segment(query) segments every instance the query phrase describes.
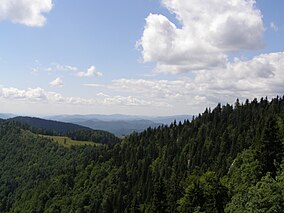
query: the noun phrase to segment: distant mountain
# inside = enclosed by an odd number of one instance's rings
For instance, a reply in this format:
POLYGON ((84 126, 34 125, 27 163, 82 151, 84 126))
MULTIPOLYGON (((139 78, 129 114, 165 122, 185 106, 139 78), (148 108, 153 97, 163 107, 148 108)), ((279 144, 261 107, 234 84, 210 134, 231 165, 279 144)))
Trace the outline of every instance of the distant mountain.
POLYGON ((26 124, 32 127, 33 128, 47 131, 56 133, 57 134, 65 134, 68 132, 79 130, 91 130, 90 128, 71 123, 59 122, 60 121, 47 120, 39 118, 31 117, 24 117, 18 116, 20 117, 15 117, 7 120, 17 121, 23 124, 26 124))
POLYGON ((8 113, 0 113, 0 119, 7 119, 11 118, 16 117, 16 115, 8 113))
POLYGON ((176 120, 177 122, 186 120, 186 119, 190 120, 192 119, 192 115, 183 115, 163 116, 144 116, 132 115, 114 114, 110 115, 94 114, 80 115, 76 114, 78 115, 62 115, 48 116, 44 118, 48 119, 61 121, 70 122, 80 122, 89 120, 106 121, 129 121, 146 120, 151 121, 155 123, 169 124, 176 120))
POLYGON ((116 135, 116 136, 120 136, 127 135, 133 132, 141 132, 149 127, 156 127, 162 125, 168 125, 176 120, 176 122, 187 120, 185 119, 191 120, 193 116, 189 115, 165 116, 166 117, 161 116, 159 117, 143 116, 123 115, 119 114, 107 115, 92 114, 90 115, 64 115, 50 116, 45 118, 64 122, 69 122, 80 125, 88 127, 94 129, 108 131, 116 135))
POLYGON ((117 136, 121 136, 130 134, 134 132, 141 132, 149 127, 156 127, 162 125, 159 123, 155 123, 151 121, 147 120, 142 120, 122 121, 108 121, 90 120, 86 120, 88 121, 79 122, 75 122, 75 123, 80 125, 89 127, 93 129, 108 131, 116 135, 117 136))

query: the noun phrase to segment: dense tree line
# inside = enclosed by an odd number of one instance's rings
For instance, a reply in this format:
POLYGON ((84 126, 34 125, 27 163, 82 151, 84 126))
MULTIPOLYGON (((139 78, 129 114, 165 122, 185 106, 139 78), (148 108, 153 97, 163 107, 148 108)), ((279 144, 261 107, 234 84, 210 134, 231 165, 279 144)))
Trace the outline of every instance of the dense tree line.
POLYGON ((106 131, 100 130, 92 130, 84 129, 80 129, 78 130, 70 131, 66 133, 66 137, 67 136, 74 140, 85 141, 90 141, 98 143, 112 145, 117 143, 121 140, 114 135, 113 134, 106 131))
MULTIPOLYGON (((67 149, 58 146, 39 136, 30 135, 25 131, 11 123, 2 121, 0 132, 0 154, 1 212, 138 212, 283 212, 284 206, 284 169, 283 154, 284 132, 284 99, 278 97, 270 101, 266 99, 248 101, 241 103, 237 100, 234 106, 218 104, 213 110, 207 109, 191 121, 175 122, 168 126, 162 126, 155 128, 150 128, 141 133, 134 133, 127 137, 123 141, 112 146, 94 147, 74 147, 67 149)), ((84 138, 85 132, 81 131, 79 136, 84 138)))

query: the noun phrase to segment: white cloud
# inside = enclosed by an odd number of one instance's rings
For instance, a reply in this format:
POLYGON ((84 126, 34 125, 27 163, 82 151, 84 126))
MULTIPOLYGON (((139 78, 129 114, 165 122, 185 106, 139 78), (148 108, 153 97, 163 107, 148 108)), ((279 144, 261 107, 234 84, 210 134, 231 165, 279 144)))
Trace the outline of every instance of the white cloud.
POLYGON ((51 64, 53 65, 53 69, 56 71, 78 71, 78 68, 74 66, 68 65, 63 65, 55 63, 51 64))
POLYGON ((263 54, 255 57, 251 60, 245 61, 235 60, 235 62, 228 65, 227 69, 221 70, 216 70, 212 72, 196 72, 196 77, 195 81, 197 84, 206 85, 206 93, 221 93, 231 95, 234 97, 243 97, 248 98, 252 97, 271 96, 280 95, 284 93, 283 81, 284 81, 284 52, 279 52, 277 53, 263 54))
POLYGON ((52 62, 54 63, 51 63, 49 67, 45 68, 42 69, 48 72, 56 71, 57 72, 65 71, 68 72, 73 72, 78 71, 78 68, 74 66, 68 65, 64 65, 56 63, 52 62))
POLYGON ((97 71, 97 69, 93 66, 92 66, 85 72, 79 72, 76 74, 80 77, 84 77, 99 76, 97 77, 102 76, 102 73, 97 71))
POLYGON ((58 93, 45 91, 44 89, 40 88, 30 88, 26 90, 22 90, 17 88, 11 87, 9 88, 0 88, 0 98, 4 99, 13 100, 20 100, 25 101, 40 102, 57 103, 78 104, 92 104, 96 103, 96 100, 90 99, 84 99, 76 97, 65 97, 62 95, 58 93))
POLYGON ((103 104, 108 105, 116 105, 133 106, 154 106, 152 101, 147 101, 130 96, 111 96, 104 94, 99 94, 99 95, 104 97, 102 101, 103 104))
POLYGON ((51 85, 49 86, 56 87, 62 87, 63 85, 63 80, 59 77, 58 77, 49 83, 51 85))
POLYGON ((149 106, 153 107, 157 106, 161 106, 161 103, 153 101, 147 101, 140 98, 134 97, 129 95, 127 96, 116 95, 116 96, 107 95, 103 93, 98 93, 96 98, 91 98, 69 97, 66 97, 61 94, 53 92, 48 92, 41 88, 30 88, 26 90, 22 90, 14 87, 9 88, 0 88, 0 99, 6 99, 12 101, 17 101, 31 102, 52 104, 79 105, 85 105, 93 107, 96 106, 114 106, 112 105, 119 106, 149 106))
POLYGON ((99 84, 82 84, 83 86, 90 87, 103 87, 103 85, 99 84))
MULTIPOLYGON (((97 96, 102 97, 106 103, 111 102, 114 104, 122 103, 125 99, 129 105, 131 102, 127 97, 129 96, 135 98, 135 100, 143 100, 142 104, 134 101, 137 105, 146 105, 151 103, 155 106, 166 107, 176 108, 178 112, 183 113, 190 111, 193 113, 198 113, 204 110, 205 107, 211 106, 215 106, 217 102, 228 103, 232 103, 238 98, 241 100, 264 97, 266 96, 271 97, 284 94, 284 89, 283 85, 284 79, 284 52, 273 53, 260 55, 250 60, 243 60, 237 59, 222 69, 217 69, 197 71, 193 71, 193 77, 174 80, 156 80, 134 79, 121 79, 113 80, 110 84, 101 86, 102 89, 108 90, 108 94, 98 92, 97 96), (114 93, 125 94, 123 100, 118 96, 114 96, 108 95, 114 93)), ((95 89, 99 88, 98 84, 95 89)))
POLYGON ((91 111, 98 108, 104 110, 109 109, 112 114, 114 109, 121 110, 125 113, 138 111, 143 113, 170 114, 179 114, 188 113, 193 114, 202 112, 207 107, 214 107, 217 102, 226 103, 233 103, 238 97, 242 102, 247 98, 273 97, 284 94, 284 89, 283 85, 284 79, 284 52, 275 52, 277 53, 263 54, 255 57, 249 60, 244 60, 236 59, 225 67, 221 69, 213 69, 209 70, 193 71, 191 78, 183 78, 172 80, 156 80, 134 79, 117 79, 108 84, 90 84, 90 89, 96 91, 94 96, 89 98, 71 97, 67 97, 61 94, 47 91, 38 88, 23 90, 15 88, 10 88, 0 87, 0 100, 4 99, 13 101, 18 100, 22 100, 26 103, 32 102, 52 104, 56 104, 62 106, 83 106, 87 108, 91 111))
POLYGON ((278 27, 274 22, 270 22, 270 28, 276 32, 280 29, 278 27))
POLYGON ((81 69, 76 66, 70 65, 66 65, 53 62, 47 67, 43 68, 40 64, 36 66, 36 67, 32 69, 35 70, 38 72, 40 71, 38 70, 43 70, 50 73, 53 72, 64 72, 68 73, 72 75, 75 75, 79 77, 90 77, 95 76, 99 77, 103 75, 102 73, 97 70, 95 66, 91 66, 85 71, 79 71, 83 69, 81 69))
POLYGON ((50 65, 46 67, 42 65, 39 61, 36 61, 34 68, 32 68, 32 70, 36 70, 36 72, 45 71, 50 73, 53 72, 68 72, 73 73, 79 70, 76 66, 67 65, 63 65, 58 63, 53 63, 55 62, 48 64, 50 65))
POLYGON ((10 99, 30 100, 37 101, 43 101, 47 99, 45 92, 43 89, 39 88, 32 89, 30 88, 26 90, 21 90, 16 88, 10 87, 12 88, 0 88, 0 96, 1 98, 10 99))
POLYGON ((1 0, 0 5, 0 21, 3 20, 9 20, 15 23, 23 24, 29 26, 35 26, 39 27, 44 25, 46 21, 44 14, 50 12, 52 8, 53 4, 52 5, 52 0, 1 0))
POLYGON ((164 16, 156 14, 150 14, 146 19, 146 23, 143 35, 138 43, 141 50, 144 62, 157 62, 156 72, 175 73, 197 70, 210 69, 218 67, 225 67, 227 63, 227 54, 230 52, 255 49, 259 49, 263 47, 262 37, 264 30, 261 13, 255 6, 255 0, 213 0, 209 1, 203 0, 162 0, 162 3, 170 12, 175 14, 177 19, 182 27, 178 27, 164 16))
POLYGON ((195 72, 194 84, 200 87, 200 94, 206 95, 210 99, 214 100, 231 101, 237 98, 248 98, 270 96, 280 95, 284 93, 284 89, 282 83, 284 80, 284 75, 283 71, 284 67, 284 53, 280 52, 278 53, 274 53, 259 55, 250 60, 245 61, 237 60, 234 62, 229 64, 226 69, 210 71, 195 72))

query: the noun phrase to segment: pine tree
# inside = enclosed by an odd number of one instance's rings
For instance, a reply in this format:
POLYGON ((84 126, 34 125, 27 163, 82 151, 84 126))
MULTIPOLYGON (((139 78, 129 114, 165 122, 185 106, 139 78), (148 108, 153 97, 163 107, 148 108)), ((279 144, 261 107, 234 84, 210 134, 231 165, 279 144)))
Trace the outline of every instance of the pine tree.
POLYGON ((164 182, 162 178, 159 178, 157 181, 157 178, 154 184, 154 189, 152 201, 152 205, 151 208, 152 212, 159 213, 165 213, 167 209, 167 205, 166 198, 164 182))
POLYGON ((260 149, 259 156, 259 160, 260 162, 263 166, 263 173, 266 174, 267 172, 271 172, 272 177, 276 177, 277 165, 281 164, 282 157, 283 151, 283 147, 282 143, 280 139, 279 130, 277 123, 277 121, 275 117, 271 116, 267 121, 264 128, 262 133, 260 149))

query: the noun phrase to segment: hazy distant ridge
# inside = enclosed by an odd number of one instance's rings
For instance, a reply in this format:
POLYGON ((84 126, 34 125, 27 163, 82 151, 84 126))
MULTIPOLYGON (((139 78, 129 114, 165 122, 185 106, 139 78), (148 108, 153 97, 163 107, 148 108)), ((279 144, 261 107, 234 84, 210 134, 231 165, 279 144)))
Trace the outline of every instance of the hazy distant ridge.
POLYGON ((140 132, 150 127, 157 127, 161 125, 168 125, 176 120, 176 122, 183 121, 187 119, 189 120, 193 119, 191 115, 164 116, 156 116, 158 117, 150 116, 143 116, 123 115, 119 114, 107 115, 91 114, 93 115, 64 115, 50 116, 45 118, 65 122, 69 122, 80 125, 95 129, 108 131, 118 136, 127 135, 133 132, 140 132))

